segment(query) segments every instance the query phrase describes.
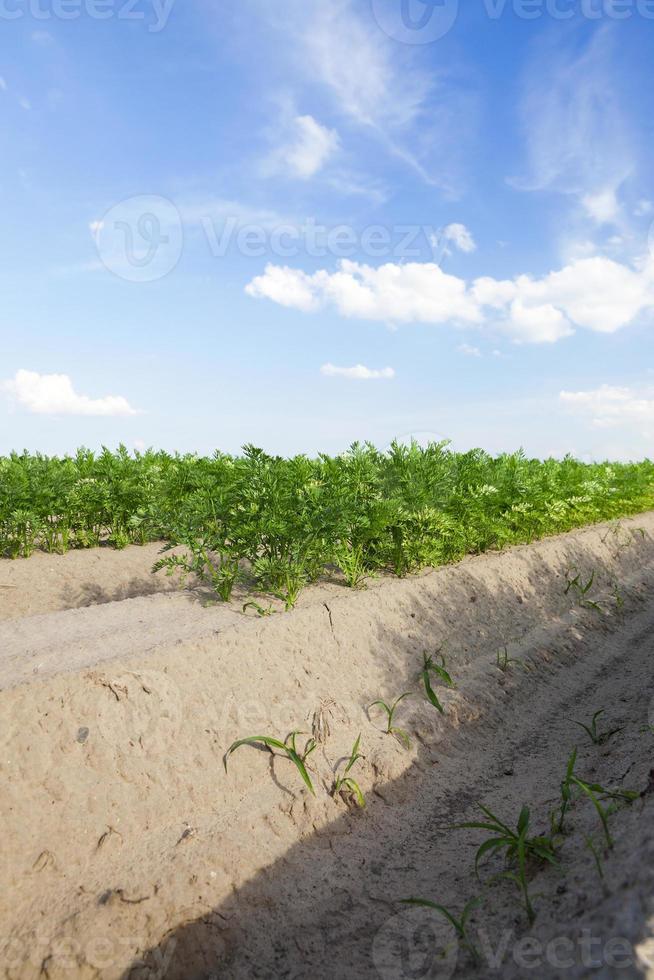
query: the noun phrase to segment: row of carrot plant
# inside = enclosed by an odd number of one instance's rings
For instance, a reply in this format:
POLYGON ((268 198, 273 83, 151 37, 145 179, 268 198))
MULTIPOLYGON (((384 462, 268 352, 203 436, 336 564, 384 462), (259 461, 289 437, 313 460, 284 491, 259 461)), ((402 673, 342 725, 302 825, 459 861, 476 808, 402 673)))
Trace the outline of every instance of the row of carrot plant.
POLYGON ((0 554, 5 557, 28 557, 36 548, 60 554, 70 549, 108 544, 116 548, 158 540, 185 547, 185 555, 169 552, 158 565, 197 574, 212 586, 220 597, 227 600, 240 576, 246 574, 259 590, 282 598, 291 606, 303 586, 336 568, 353 588, 374 571, 385 570, 400 576, 486 550, 533 539, 605 519, 621 517, 654 507, 654 463, 648 460, 636 463, 583 463, 572 458, 535 460, 520 452, 493 457, 480 449, 458 454, 442 442, 426 446, 394 444, 384 453, 368 444, 356 444, 339 456, 281 458, 247 445, 239 457, 217 452, 211 458, 154 451, 130 453, 124 447, 96 454, 83 448, 69 458, 23 453, 0 458, 0 554))

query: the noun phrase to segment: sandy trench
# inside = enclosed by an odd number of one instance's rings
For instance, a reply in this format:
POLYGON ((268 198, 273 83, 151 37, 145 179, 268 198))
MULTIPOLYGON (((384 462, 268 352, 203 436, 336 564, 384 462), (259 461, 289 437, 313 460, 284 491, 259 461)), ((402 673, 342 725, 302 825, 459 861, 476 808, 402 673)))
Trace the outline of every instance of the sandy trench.
MULTIPOLYGON (((654 513, 614 525, 601 525, 505 552, 482 556, 408 580, 375 580, 361 593, 326 584, 306 591, 294 612, 261 619, 242 616, 239 605, 204 607, 197 593, 172 593, 170 584, 147 573, 158 548, 85 552, 0 563, 1 860, 0 960, 5 978, 382 977, 654 977, 654 792, 647 792, 654 759, 654 695, 654 513), (535 830, 546 831, 570 749, 579 746, 578 769, 589 779, 645 793, 610 819, 616 847, 602 857, 603 881, 584 837, 602 838, 591 805, 575 805, 559 868, 535 872, 531 885, 539 917, 529 929, 514 885, 503 880, 490 887, 470 926, 483 957, 477 967, 430 912, 403 909, 397 900, 413 894, 430 898, 456 910, 481 890, 472 870, 479 832, 450 830, 452 824, 476 818, 479 799, 513 824, 523 803, 531 806, 535 830), (442 717, 420 696, 405 699, 396 719, 412 735, 410 750, 382 731, 382 717, 365 709, 375 699, 417 690, 422 653, 442 648, 458 688, 439 691, 447 713, 442 717), (314 726, 324 737, 310 761, 317 797, 309 795, 290 763, 249 747, 238 750, 224 773, 221 757, 234 738, 256 733, 281 734, 314 726), (334 771, 360 731, 363 757, 355 772, 369 805, 360 813, 329 797, 334 771), (592 594, 603 610, 583 609, 564 590, 569 566, 597 574, 592 594), (594 747, 575 724, 603 706, 609 727, 625 727, 605 747, 594 747), (495 665, 496 651, 506 645, 511 657, 529 662, 502 672, 495 665)), ((491 861, 485 879, 501 869, 491 861)))

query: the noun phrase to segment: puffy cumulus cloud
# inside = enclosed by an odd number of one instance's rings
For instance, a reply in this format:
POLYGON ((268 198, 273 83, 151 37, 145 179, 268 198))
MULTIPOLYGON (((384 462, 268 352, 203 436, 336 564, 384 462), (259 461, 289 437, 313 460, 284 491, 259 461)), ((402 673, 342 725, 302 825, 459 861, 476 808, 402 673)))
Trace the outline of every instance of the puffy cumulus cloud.
POLYGON ((634 388, 604 384, 598 388, 584 391, 562 391, 559 396, 562 404, 574 412, 590 418, 596 427, 607 428, 626 424, 631 425, 645 425, 649 430, 654 424, 654 391, 638 391, 634 388))
POLYGON ((476 243, 471 232, 464 224, 458 223, 453 223, 443 228, 443 237, 461 251, 465 253, 470 253, 476 250, 476 243))
POLYGON ((0 382, 0 388, 17 404, 31 413, 45 415, 110 416, 129 416, 137 414, 124 397, 111 395, 99 398, 94 398, 76 393, 69 376, 64 374, 53 374, 45 375, 22 369, 16 372, 14 378, 0 382))
POLYGON ((381 369, 372 369, 360 364, 350 367, 338 367, 328 362, 321 367, 321 374, 327 377, 340 377, 352 380, 370 380, 391 379, 395 377, 395 372, 393 368, 389 367, 381 369))
POLYGON ((246 293, 255 298, 267 298, 280 305, 297 309, 303 312, 313 312, 318 310, 321 304, 315 280, 316 277, 290 267, 268 264, 263 275, 254 278, 245 288, 246 293))
POLYGON ((582 204, 588 214, 593 220, 599 224, 608 223, 613 221, 618 217, 620 208, 618 202, 615 188, 610 187, 595 193, 588 194, 582 197, 582 204))
POLYGON ((345 259, 334 273, 323 270, 310 274, 287 267, 268 265, 263 273, 246 286, 246 292, 253 297, 264 297, 287 306, 293 306, 306 312, 332 306, 344 317, 400 323, 409 322, 442 323, 454 320, 476 323, 481 321, 481 312, 467 290, 465 280, 448 274, 434 263, 385 264, 376 268, 345 259))
POLYGON ((562 269, 538 278, 522 275, 510 281, 481 276, 469 285, 464 279, 446 273, 434 263, 387 263, 376 268, 348 260, 343 260, 335 271, 320 270, 311 274, 293 268, 270 265, 246 287, 247 294, 308 312, 333 307, 344 317, 383 321, 395 324, 414 322, 441 324, 490 326, 508 333, 515 341, 533 343, 553 342, 570 335, 579 327, 602 333, 612 333, 626 326, 639 315, 647 314, 654 306, 654 259, 638 270, 605 257, 593 257, 576 260, 562 269))

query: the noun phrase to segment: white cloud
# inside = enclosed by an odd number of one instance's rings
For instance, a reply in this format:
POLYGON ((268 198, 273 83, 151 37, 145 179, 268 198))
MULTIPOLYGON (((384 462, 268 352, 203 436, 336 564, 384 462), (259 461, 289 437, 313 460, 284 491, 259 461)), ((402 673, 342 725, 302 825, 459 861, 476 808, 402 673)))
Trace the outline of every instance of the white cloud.
POLYGON ((616 220, 619 215, 619 206, 615 188, 610 187, 595 193, 588 194, 582 197, 582 204, 590 217, 598 224, 608 223, 616 220))
POLYGON ((123 396, 110 396, 95 399, 85 395, 76 394, 69 375, 55 374, 45 375, 21 369, 17 371, 14 378, 0 383, 0 388, 16 403, 31 413, 45 415, 110 416, 128 416, 138 414, 123 396))
POLYGON ((445 272, 433 263, 384 264, 376 268, 348 260, 342 260, 335 272, 323 270, 308 274, 300 270, 269 264, 263 273, 246 285, 246 293, 257 298, 267 298, 282 305, 308 312, 334 307, 342 316, 393 323, 472 324, 500 329, 517 341, 534 343, 553 342, 569 335, 578 327, 601 333, 614 333, 654 307, 654 260, 649 260, 639 271, 603 256, 579 260, 538 279, 523 275, 507 281, 484 276, 471 283, 445 272))
POLYGON ((320 124, 309 114, 294 117, 292 124, 292 140, 274 154, 272 162, 276 171, 289 172, 293 175, 305 179, 314 176, 337 150, 339 146, 339 138, 336 132, 320 124))
POLYGON ((307 312, 333 305, 345 317, 392 322, 415 322, 442 323, 459 319, 475 323, 482 318, 478 307, 467 294, 465 281, 443 272, 440 267, 432 263, 385 264, 376 268, 348 260, 342 260, 334 274, 323 270, 310 274, 287 267, 268 265, 263 275, 255 278, 246 288, 247 294, 258 298, 265 297, 286 306, 292 306, 307 312))
POLYGON ((352 380, 367 380, 390 379, 395 378, 395 372, 393 368, 389 367, 381 369, 372 369, 360 364, 350 367, 338 367, 330 363, 325 363, 320 370, 323 375, 327 377, 341 377, 352 380))
POLYGON ((0 76, 0 91, 7 91, 8 86, 4 77, 0 76))
POLYGON ((596 389, 576 392, 564 391, 560 393, 560 401, 571 410, 590 418, 596 427, 607 428, 623 425, 635 426, 644 425, 648 428, 654 425, 654 394, 653 390, 639 391, 632 388, 604 384, 596 389))
POLYGON ((377 28, 368 5, 351 0, 332 0, 328 3, 307 4, 305 0, 286 0, 282 16, 279 5, 272 7, 277 23, 283 16, 286 38, 291 40, 293 64, 299 69, 304 85, 321 86, 330 98, 334 110, 375 138, 384 151, 397 159, 427 183, 451 194, 457 193, 462 180, 466 150, 464 134, 472 130, 469 117, 476 112, 476 97, 471 91, 448 81, 445 73, 425 72, 417 52, 408 45, 398 44, 377 28))
POLYGON ((362 124, 403 126, 415 119, 432 83, 426 74, 418 70, 411 72, 401 70, 397 62, 398 50, 380 30, 371 30, 370 17, 361 18, 357 13, 355 5, 345 0, 334 0, 329 4, 312 5, 309 9, 303 2, 300 37, 307 70, 331 92, 341 110, 358 122, 362 124))
POLYGON ((480 358, 482 355, 481 351, 478 347, 471 345, 467 343, 463 343, 457 347, 457 351, 465 355, 480 358))
POLYGON ((262 276, 256 277, 245 287, 246 293, 255 298, 266 298, 283 306, 297 309, 303 312, 310 312, 317 311, 321 304, 315 288, 314 277, 299 270, 268 264, 262 276))
POLYGON ((641 217, 649 215, 654 212, 654 203, 647 199, 641 199, 634 210, 634 215, 637 217, 641 217))
POLYGON ((19 104, 22 109, 28 111, 32 109, 31 103, 28 99, 23 97, 19 99, 19 104))
POLYGON ((528 163, 528 176, 510 182, 525 190, 551 190, 576 196, 587 214, 598 223, 617 220, 619 216, 618 190, 636 168, 635 142, 626 101, 617 82, 620 74, 616 67, 613 46, 615 33, 601 28, 594 32, 588 44, 580 51, 576 44, 562 45, 558 34, 555 39, 545 37, 532 51, 521 109, 525 134, 528 163))
POLYGON ((458 223, 453 223, 443 228, 443 235, 446 240, 451 242, 456 248, 465 253, 470 253, 476 250, 476 244, 471 233, 464 224, 458 223))

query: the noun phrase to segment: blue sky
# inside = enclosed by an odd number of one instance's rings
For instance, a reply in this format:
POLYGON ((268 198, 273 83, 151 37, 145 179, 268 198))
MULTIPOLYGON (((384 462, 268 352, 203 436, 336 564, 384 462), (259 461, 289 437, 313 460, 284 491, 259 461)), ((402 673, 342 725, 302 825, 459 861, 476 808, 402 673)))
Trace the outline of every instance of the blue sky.
POLYGON ((357 438, 385 447, 394 437, 451 438, 455 447, 600 458, 650 456, 654 426, 654 362, 651 335, 654 306, 654 136, 651 108, 654 0, 447 0, 434 6, 415 0, 54 0, 4 0, 0 5, 1 277, 0 453, 19 448, 65 453, 82 444, 232 452, 248 441, 278 453, 340 451, 357 438))

